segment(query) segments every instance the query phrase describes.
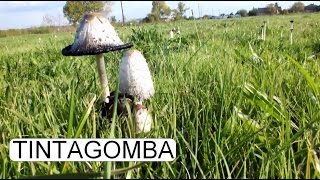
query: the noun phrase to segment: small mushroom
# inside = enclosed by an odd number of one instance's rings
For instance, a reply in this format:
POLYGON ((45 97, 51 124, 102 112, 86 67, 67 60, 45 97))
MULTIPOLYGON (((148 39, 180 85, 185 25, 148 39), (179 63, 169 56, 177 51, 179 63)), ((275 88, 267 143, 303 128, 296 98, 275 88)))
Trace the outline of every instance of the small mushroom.
POLYGON ((169 33, 170 40, 171 39, 175 38, 174 37, 174 33, 172 29, 169 33))
POLYGON ((280 37, 282 40, 283 36, 283 25, 280 26, 281 32, 280 37))
POLYGON ((180 35, 181 34, 179 29, 177 29, 177 34, 180 35))
POLYGON ((292 20, 290 21, 291 25, 290 29, 292 32, 293 28, 294 23, 293 25, 294 21, 292 20))
POLYGON ((135 121, 136 127, 136 133, 147 132, 149 132, 151 129, 151 125, 152 119, 151 115, 148 111, 148 110, 144 105, 140 104, 135 104, 133 110, 134 118, 136 122, 135 121))
POLYGON ((291 23, 290 30, 290 43, 292 46, 293 42, 293 25, 294 21, 292 20, 289 22, 291 23))
POLYGON ((107 53, 113 51, 117 51, 129 48, 133 46, 131 43, 126 43, 122 42, 114 28, 103 14, 94 12, 95 13, 88 13, 84 15, 76 32, 76 35, 73 44, 70 45, 62 49, 62 54, 65 56, 73 56, 96 55, 96 62, 98 70, 100 82, 102 89, 102 99, 104 104, 108 104, 110 94, 107 76, 106 74, 104 58, 103 53, 107 53))
POLYGON ((261 28, 261 40, 264 40, 264 25, 262 25, 261 28))
POLYGON ((134 103, 133 113, 135 118, 137 131, 135 132, 139 133, 143 130, 145 132, 150 131, 151 122, 152 120, 149 115, 147 107, 143 106, 143 101, 149 99, 154 95, 155 91, 151 74, 146 60, 140 51, 136 50, 128 50, 124 55, 121 60, 120 65, 120 81, 119 88, 122 93, 127 94, 133 97, 134 103))

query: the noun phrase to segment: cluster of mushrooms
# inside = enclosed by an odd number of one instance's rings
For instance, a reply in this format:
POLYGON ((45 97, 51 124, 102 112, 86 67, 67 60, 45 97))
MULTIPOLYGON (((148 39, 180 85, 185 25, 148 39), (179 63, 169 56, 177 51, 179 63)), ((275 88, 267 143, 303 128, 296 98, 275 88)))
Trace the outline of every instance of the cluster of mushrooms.
MULTIPOLYGON (((263 25, 261 27, 261 40, 265 41, 266 39, 266 21, 263 21, 263 25)), ((290 43, 292 46, 293 42, 293 34, 294 24, 294 20, 290 20, 290 43)), ((280 26, 281 30, 280 36, 281 40, 283 37, 283 33, 282 28, 285 26, 281 25, 283 26, 280 26)))
POLYGON ((130 43, 124 43, 119 37, 114 28, 103 14, 94 12, 95 13, 88 13, 84 15, 77 29, 74 43, 62 49, 62 54, 65 56, 74 56, 95 55, 102 92, 102 115, 111 118, 114 103, 118 103, 117 114, 119 115, 127 113, 125 104, 127 101, 134 116, 136 127, 136 133, 150 132, 152 119, 147 107, 143 105, 143 101, 151 98, 155 92, 152 77, 147 64, 146 60, 140 51, 132 48, 134 46, 130 43), (111 92, 110 94, 103 53, 108 53, 114 51, 118 51, 126 49, 126 51, 121 59, 119 73, 120 79, 119 88, 120 92, 111 92), (115 93, 118 93, 118 102, 114 102, 115 93))
POLYGON ((179 30, 174 27, 171 31, 170 29, 169 35, 171 40, 172 39, 174 38, 174 34, 177 33, 175 34, 180 35, 180 30, 179 30))

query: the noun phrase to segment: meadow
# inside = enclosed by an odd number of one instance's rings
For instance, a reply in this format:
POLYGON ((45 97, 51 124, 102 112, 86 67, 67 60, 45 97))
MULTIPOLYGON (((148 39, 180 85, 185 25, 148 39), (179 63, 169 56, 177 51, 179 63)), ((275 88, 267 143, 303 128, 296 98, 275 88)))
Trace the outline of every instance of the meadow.
MULTIPOLYGON (((320 139, 319 134, 320 120, 319 87, 320 31, 319 14, 300 14, 296 15, 251 17, 237 19, 215 20, 197 20, 166 22, 136 26, 115 27, 122 41, 134 43, 134 48, 144 53, 153 76, 156 93, 146 104, 152 113, 154 122, 151 132, 140 136, 154 138, 173 138, 177 143, 177 158, 171 162, 149 162, 142 164, 138 162, 123 162, 109 163, 108 170, 103 162, 12 162, 9 157, 9 141, 14 138, 64 138, 69 137, 92 138, 98 137, 107 138, 111 135, 117 138, 137 137, 131 128, 132 119, 125 117, 114 117, 112 127, 110 121, 100 118, 99 101, 101 90, 94 56, 66 57, 61 54, 61 49, 72 43, 75 33, 34 34, 0 38, 0 170, 0 178, 20 178, 43 175, 56 175, 70 173, 74 176, 100 178, 109 170, 113 178, 218 178, 320 178, 320 139), (173 27, 179 28, 181 34, 169 40, 169 32, 173 27), (263 21, 267 21, 266 41, 260 40, 263 21), (290 20, 294 20, 293 45, 289 42, 290 28, 290 20), (96 95, 96 100, 90 104, 96 95)), ((117 88, 119 65, 123 52, 114 52, 104 54, 111 92, 117 88)))

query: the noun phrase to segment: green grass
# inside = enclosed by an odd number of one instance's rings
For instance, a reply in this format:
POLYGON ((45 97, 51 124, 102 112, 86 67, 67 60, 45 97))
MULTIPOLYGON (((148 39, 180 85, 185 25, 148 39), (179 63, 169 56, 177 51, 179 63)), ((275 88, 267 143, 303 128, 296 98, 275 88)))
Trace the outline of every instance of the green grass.
MULTIPOLYGON (((134 137, 132 128, 132 118, 114 117, 114 132, 111 124, 101 119, 98 109, 101 91, 94 56, 66 57, 61 54, 61 49, 72 43, 75 33, 58 33, 56 38, 51 34, 28 35, 0 38, 0 137, 1 167, 0 178, 20 178, 41 175, 54 175, 76 173, 82 177, 94 177, 106 175, 116 178, 122 177, 133 178, 320 178, 319 149, 320 145, 319 128, 320 123, 319 104, 320 26, 318 22, 320 14, 305 14, 303 15, 253 17, 239 19, 186 21, 143 25, 139 27, 117 27, 118 35, 126 42, 131 42, 145 55, 154 79, 156 93, 152 99, 146 103, 154 118, 152 132, 144 136, 155 138, 173 138, 177 143, 177 158, 174 162, 148 163, 142 164, 125 162, 109 163, 107 167, 103 162, 12 162, 9 157, 9 141, 14 138, 63 138, 76 136, 82 138, 108 137, 125 138, 134 137), (179 27, 181 36, 169 41, 169 30, 173 27, 179 27), (267 21, 266 41, 260 41, 263 20, 267 21), (290 19, 294 19, 293 46, 289 41, 290 19), (282 29, 284 39, 279 38, 282 29), (93 106, 88 105, 93 99, 93 106)), ((114 52, 105 54, 106 67, 111 91, 117 88, 119 64, 123 52, 114 52)))

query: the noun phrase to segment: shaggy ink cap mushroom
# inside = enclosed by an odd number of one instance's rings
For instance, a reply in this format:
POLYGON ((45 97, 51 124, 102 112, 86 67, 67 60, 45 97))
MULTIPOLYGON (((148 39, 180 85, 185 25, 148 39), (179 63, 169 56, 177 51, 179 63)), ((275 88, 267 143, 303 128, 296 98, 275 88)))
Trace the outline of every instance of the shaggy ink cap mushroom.
POLYGON ((290 21, 291 25, 290 29, 293 30, 293 25, 294 21, 292 20, 290 21))
POLYGON ((150 131, 151 130, 152 122, 152 117, 148 110, 144 105, 140 104, 135 104, 133 109, 134 119, 135 117, 136 133, 138 134, 143 132, 146 133, 150 131))
POLYGON ((73 44, 63 48, 62 53, 64 56, 76 56, 91 55, 95 55, 103 53, 107 53, 112 51, 116 51, 133 47, 132 43, 126 43, 122 42, 114 28, 102 13, 98 13, 94 12, 95 13, 88 13, 84 15, 76 32, 76 36, 75 36, 73 44))
POLYGON ((148 99, 149 99, 154 95, 155 91, 151 73, 147 64, 146 60, 140 51, 134 49, 130 49, 132 50, 127 51, 122 58, 120 64, 120 84, 119 88, 121 93, 129 94, 129 95, 133 96, 136 101, 141 102, 148 99))
POLYGON ((94 13, 88 13, 83 16, 79 26, 77 29, 73 44, 70 45, 62 49, 62 54, 65 56, 71 56, 96 55, 96 61, 100 82, 102 89, 102 99, 104 103, 109 103, 109 98, 110 94, 107 75, 106 73, 103 53, 107 53, 111 51, 115 51, 129 48, 133 46, 132 44, 128 43, 123 43, 114 28, 102 13, 92 12, 94 13))
POLYGON ((136 133, 149 132, 151 128, 152 120, 151 114, 149 113, 147 108, 142 104, 144 100, 150 99, 154 95, 155 91, 151 73, 148 66, 146 60, 140 51, 133 49, 126 51, 121 60, 120 67, 120 83, 119 88, 122 93, 130 95, 134 97, 134 104, 133 111, 136 127, 136 133))

